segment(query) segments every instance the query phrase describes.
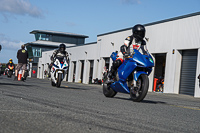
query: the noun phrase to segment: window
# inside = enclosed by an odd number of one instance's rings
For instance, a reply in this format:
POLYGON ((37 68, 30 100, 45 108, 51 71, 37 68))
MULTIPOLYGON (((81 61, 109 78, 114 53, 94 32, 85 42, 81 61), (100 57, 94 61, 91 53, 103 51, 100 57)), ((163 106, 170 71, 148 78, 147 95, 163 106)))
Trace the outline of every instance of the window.
POLYGON ((41 52, 42 54, 41 48, 34 48, 33 46, 32 50, 33 54, 33 57, 41 57, 41 52))
POLYGON ((38 40, 51 41, 52 39, 52 35, 46 34, 37 33, 36 35, 35 33, 36 42, 38 40))

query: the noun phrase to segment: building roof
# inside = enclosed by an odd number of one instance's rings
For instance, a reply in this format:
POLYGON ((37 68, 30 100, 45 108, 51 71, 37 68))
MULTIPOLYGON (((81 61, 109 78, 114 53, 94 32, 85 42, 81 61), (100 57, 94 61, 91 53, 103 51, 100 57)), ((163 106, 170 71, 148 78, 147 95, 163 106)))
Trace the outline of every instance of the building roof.
POLYGON ((44 30, 34 30, 29 33, 31 34, 42 33, 46 34, 59 35, 70 36, 82 38, 88 38, 88 36, 78 34, 63 32, 54 31, 44 30))
MULTIPOLYGON (((48 41, 37 40, 39 41, 30 42, 25 44, 25 46, 31 45, 38 46, 52 47, 58 48, 57 47, 62 43, 58 42, 54 42, 48 41)), ((75 46, 76 44, 63 43, 67 46, 65 47, 75 46)))
MULTIPOLYGON (((176 20, 186 18, 195 16, 200 15, 200 12, 196 12, 194 13, 185 15, 176 17, 163 20, 150 23, 144 24, 144 26, 148 26, 158 24, 167 22, 176 20)), ((132 27, 128 28, 115 31, 102 34, 96 35, 99 36, 97 37, 102 36, 115 33, 124 31, 129 30, 133 29, 132 28, 132 27)))

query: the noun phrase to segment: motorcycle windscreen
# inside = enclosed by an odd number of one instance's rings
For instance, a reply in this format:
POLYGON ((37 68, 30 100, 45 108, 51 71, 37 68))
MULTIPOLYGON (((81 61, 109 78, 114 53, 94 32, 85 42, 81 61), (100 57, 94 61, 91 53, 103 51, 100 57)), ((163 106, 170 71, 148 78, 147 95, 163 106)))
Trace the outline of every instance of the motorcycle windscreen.
POLYGON ((146 56, 145 59, 146 57, 147 66, 150 67, 154 67, 154 61, 151 55, 149 53, 149 56, 145 55, 146 56))
POLYGON ((154 65, 153 59, 152 58, 150 54, 148 55, 142 55, 138 50, 134 50, 135 54, 134 54, 132 59, 134 59, 132 60, 138 63, 136 64, 142 65, 139 67, 143 66, 141 67, 153 67, 154 65))

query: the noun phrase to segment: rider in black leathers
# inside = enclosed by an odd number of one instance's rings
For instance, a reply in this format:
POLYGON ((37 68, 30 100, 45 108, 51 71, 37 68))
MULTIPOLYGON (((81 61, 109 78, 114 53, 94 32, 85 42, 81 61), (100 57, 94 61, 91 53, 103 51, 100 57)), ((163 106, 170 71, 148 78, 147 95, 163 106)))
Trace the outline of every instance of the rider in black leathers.
POLYGON ((135 25, 132 29, 132 35, 127 37, 124 42, 124 43, 120 48, 120 52, 118 52, 117 58, 113 63, 111 67, 111 69, 108 73, 108 79, 106 83, 114 82, 112 81, 112 77, 114 76, 114 74, 118 68, 123 62, 123 56, 127 56, 128 55, 133 54, 133 49, 137 49, 138 50, 144 54, 147 54, 146 50, 147 51, 146 47, 143 47, 146 45, 146 41, 144 40, 145 34, 146 31, 144 26, 140 24, 135 25))
POLYGON ((12 66, 11 67, 13 66, 14 67, 13 70, 14 72, 15 67, 14 63, 13 63, 12 59, 9 59, 9 61, 6 65, 5 73, 7 74, 8 66, 12 66))
POLYGON ((51 64, 49 66, 49 72, 48 77, 50 77, 50 71, 52 66, 54 62, 55 57, 66 57, 68 65, 69 63, 69 56, 67 51, 65 51, 66 47, 65 44, 61 43, 63 44, 60 44, 58 49, 54 51, 50 59, 51 59, 51 64))

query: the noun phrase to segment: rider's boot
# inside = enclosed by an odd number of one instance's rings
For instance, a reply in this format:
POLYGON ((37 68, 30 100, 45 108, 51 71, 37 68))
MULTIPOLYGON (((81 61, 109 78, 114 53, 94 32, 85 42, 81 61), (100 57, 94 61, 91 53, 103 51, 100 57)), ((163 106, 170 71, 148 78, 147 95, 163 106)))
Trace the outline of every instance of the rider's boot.
POLYGON ((109 71, 107 76, 107 80, 106 80, 105 84, 113 83, 114 81, 112 77, 113 77, 113 76, 112 72, 109 71))
POLYGON ((21 81, 23 81, 24 83, 25 79, 24 77, 23 77, 21 77, 21 81))

